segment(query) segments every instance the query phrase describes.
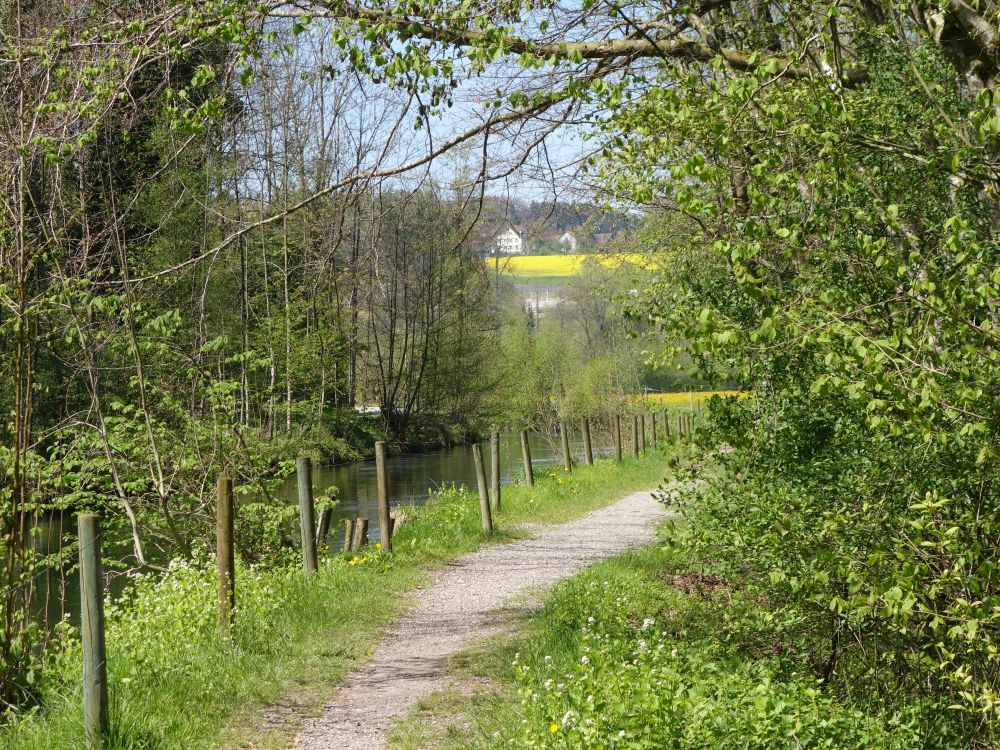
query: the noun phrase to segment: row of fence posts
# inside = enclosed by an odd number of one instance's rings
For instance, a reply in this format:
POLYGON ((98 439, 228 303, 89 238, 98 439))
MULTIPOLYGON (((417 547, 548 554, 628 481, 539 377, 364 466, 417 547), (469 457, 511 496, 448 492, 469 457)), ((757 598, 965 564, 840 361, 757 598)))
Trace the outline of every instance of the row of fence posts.
MULTIPOLYGON (((647 434, 646 423, 648 418, 649 428, 649 444, 654 448, 659 446, 657 414, 653 413, 633 415, 631 419, 631 433, 630 446, 633 457, 637 458, 645 454, 647 447, 647 434)), ((687 443, 691 440, 697 420, 694 413, 677 413, 675 427, 671 428, 670 413, 665 411, 662 415, 664 440, 672 443, 675 439, 687 443)), ((614 441, 614 453, 616 462, 621 463, 625 446, 622 429, 622 416, 615 415, 612 426, 612 434, 614 441)), ((582 424, 582 433, 587 464, 593 465, 589 419, 583 419, 582 424)), ((571 466, 568 447, 569 437, 563 422, 563 450, 567 469, 571 466)))
MULTIPOLYGON (((104 597, 100 520, 96 513, 81 513, 78 518, 81 595, 81 628, 83 655, 83 687, 85 736, 87 750, 101 750, 108 723, 108 689, 103 605, 104 597)), ((218 629, 223 638, 230 638, 236 615, 236 592, 234 532, 235 514, 232 478, 221 475, 217 481, 217 521, 218 629)), ((328 509, 322 512, 317 526, 312 480, 312 461, 305 456, 297 458, 296 465, 303 571, 307 576, 317 571, 317 548, 328 535, 331 515, 328 509)), ((490 437, 492 472, 488 488, 481 443, 472 445, 479 496, 482 526, 488 534, 493 528, 493 514, 501 508, 500 463, 500 434, 494 431, 490 437)), ((375 447, 379 531, 383 551, 391 552, 395 519, 390 514, 385 442, 379 440, 375 447)), ((650 418, 652 445, 656 447, 656 413, 632 416, 632 454, 637 458, 646 451, 645 419, 650 418)), ((347 521, 345 529, 345 549, 358 549, 368 542, 368 518, 347 521)), ((520 430, 526 486, 534 487, 534 479, 528 430, 520 430)), ((673 435, 685 442, 689 441, 695 423, 694 412, 678 415, 673 435)), ((594 464, 590 419, 584 418, 581 426, 585 461, 589 467, 594 464)), ((564 468, 572 472, 573 464, 569 439, 570 427, 562 420, 560 426, 564 468)), ((613 426, 615 460, 621 464, 623 453, 621 415, 615 415, 613 426)), ((669 441, 672 435, 669 413, 663 412, 664 437, 669 441)))
MULTIPOLYGON (((492 473, 489 490, 487 486, 487 479, 481 443, 472 445, 479 497, 482 526, 486 532, 491 532, 493 527, 493 514, 501 505, 499 433, 494 431, 490 437, 492 473)), ((649 419, 651 444, 655 449, 658 445, 657 434, 657 413, 632 416, 632 452, 635 459, 646 453, 646 420, 649 419)), ((520 437, 526 486, 531 487, 535 486, 528 430, 520 430, 520 437)), ((696 422, 693 410, 690 414, 678 413, 673 434, 683 442, 689 442, 696 422)), ((566 420, 560 420, 559 427, 564 469, 570 473, 573 468, 573 460, 570 448, 570 430, 566 420)), ((590 418, 583 418, 581 425, 585 465, 594 466, 594 458, 590 418)), ((621 416, 615 415, 613 429, 615 460, 621 464, 623 455, 621 416)), ((664 440, 671 441, 672 435, 669 412, 664 411, 662 415, 664 440)))
MULTIPOLYGON (((81 594, 81 635, 83 654, 84 735, 87 750, 101 750, 108 725, 108 691, 103 602, 104 596, 100 519, 96 513, 81 513, 78 518, 81 594)), ((234 529, 235 517, 232 479, 221 475, 217 481, 216 543, 218 586, 218 629, 223 638, 229 638, 235 620, 236 596, 234 529)), ((296 465, 303 571, 307 576, 317 571, 317 547, 328 536, 331 514, 325 509, 317 523, 312 483, 312 465, 309 457, 298 457, 296 465)), ((375 447, 377 482, 378 516, 382 549, 391 552, 394 520, 390 514, 385 442, 379 441, 375 447)), ((358 548, 367 542, 367 518, 347 525, 352 544, 344 544, 347 549, 358 548)))

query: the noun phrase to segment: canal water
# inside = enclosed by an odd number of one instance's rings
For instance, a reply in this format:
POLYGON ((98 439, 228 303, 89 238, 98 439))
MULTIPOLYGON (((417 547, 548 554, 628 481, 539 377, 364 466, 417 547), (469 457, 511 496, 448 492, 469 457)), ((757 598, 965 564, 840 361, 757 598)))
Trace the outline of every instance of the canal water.
MULTIPOLYGON (((463 444, 444 449, 388 456, 387 463, 391 506, 421 505, 435 490, 448 486, 477 487, 471 444, 463 444)), ((335 485, 339 502, 333 511, 328 542, 332 550, 342 549, 344 520, 355 517, 370 519, 370 541, 378 541, 376 473, 374 460, 342 465, 313 467, 313 485, 316 496, 335 485)), ((35 612, 51 625, 68 613, 72 623, 79 624, 79 595, 78 574, 65 572, 73 560, 66 560, 67 568, 56 567, 38 581, 35 591, 35 612)), ((76 519, 68 513, 41 521, 32 539, 37 551, 46 555, 58 554, 62 535, 75 533, 76 519)), ((509 484, 523 479, 524 473, 519 433, 501 433, 500 443, 501 484, 509 484)), ((558 438, 551 442, 535 433, 529 433, 529 444, 536 475, 548 467, 562 462, 558 438)), ((297 505, 296 476, 286 480, 274 496, 277 502, 297 505)), ((614 450, 595 433, 594 438, 594 454, 609 454, 614 450)), ((109 581, 112 596, 118 596, 126 582, 125 576, 115 576, 109 581)), ((577 434, 571 441, 571 453, 582 464, 583 445, 577 434)), ((105 561, 130 557, 130 550, 106 550, 105 561)), ((482 445, 488 478, 492 473, 492 460, 488 442, 482 445)), ((297 544, 297 528, 288 528, 289 540, 297 544)))
MULTIPOLYGON (((422 504, 436 490, 445 486, 465 486, 477 488, 472 446, 463 444, 435 451, 388 456, 387 471, 390 499, 392 506, 422 504)), ((344 520, 356 517, 369 519, 371 541, 378 541, 376 472, 374 460, 330 467, 313 467, 313 486, 317 495, 333 485, 337 487, 339 502, 333 512, 329 542, 332 549, 341 549, 344 520)), ((523 480, 524 472, 519 433, 501 433, 500 443, 501 485, 523 480)), ((532 462, 536 472, 548 466, 562 463, 561 449, 534 433, 528 433, 532 462)), ((293 506, 298 501, 295 476, 288 478, 275 497, 293 506)), ((488 477, 492 475, 492 460, 488 443, 483 443, 485 469, 488 477)), ((582 440, 571 440, 571 452, 582 463, 583 451, 582 440)), ((606 452, 603 446, 595 445, 596 453, 606 452)))

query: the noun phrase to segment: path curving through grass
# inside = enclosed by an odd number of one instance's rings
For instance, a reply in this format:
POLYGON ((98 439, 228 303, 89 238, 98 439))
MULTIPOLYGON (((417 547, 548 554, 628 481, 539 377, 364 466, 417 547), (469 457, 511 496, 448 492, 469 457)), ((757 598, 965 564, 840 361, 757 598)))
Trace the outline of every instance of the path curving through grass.
POLYGON ((490 633, 494 613, 507 600, 570 576, 591 564, 610 557, 630 547, 647 544, 654 539, 656 521, 667 515, 650 490, 633 493, 610 505, 571 522, 545 528, 533 538, 506 544, 491 545, 458 559, 437 573, 430 585, 417 593, 417 606, 388 632, 370 662, 351 673, 319 718, 308 721, 296 739, 296 750, 377 750, 384 747, 393 722, 407 712, 419 699, 438 688, 445 677, 448 659, 472 639, 490 633))

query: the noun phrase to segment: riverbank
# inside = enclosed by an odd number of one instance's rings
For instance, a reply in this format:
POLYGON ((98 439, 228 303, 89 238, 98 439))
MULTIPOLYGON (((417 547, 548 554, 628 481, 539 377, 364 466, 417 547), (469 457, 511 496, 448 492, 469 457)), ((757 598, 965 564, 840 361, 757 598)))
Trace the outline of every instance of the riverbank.
MULTIPOLYGON (((475 486, 476 479, 472 445, 460 444, 447 449, 416 453, 389 454, 385 467, 392 493, 397 502, 422 505, 437 488, 460 484, 475 486)), ((355 517, 377 518, 377 480, 374 462, 367 461, 333 467, 314 466, 312 480, 317 493, 325 493, 331 488, 336 487, 337 504, 332 508, 330 544, 339 549, 340 531, 345 522, 355 517)), ((500 474, 503 485, 513 484, 524 478, 520 434, 515 432, 501 432, 500 437, 500 474)), ((548 471, 549 466, 562 463, 561 453, 554 452, 552 444, 536 433, 529 433, 529 442, 536 472, 548 471)), ((273 489, 274 503, 294 510, 297 505, 297 484, 293 475, 273 489)), ((282 527, 282 534, 288 544, 297 548, 298 530, 297 513, 291 513, 282 527)), ((570 449, 581 463, 584 451, 581 439, 573 439, 570 449)), ((492 475, 492 451, 487 450, 484 459, 487 473, 492 475)), ((598 451, 607 447, 597 444, 598 451)))
MULTIPOLYGON (((230 642, 219 641, 215 632, 216 599, 213 560, 202 559, 190 564, 175 563, 167 576, 137 578, 126 596, 109 608, 107 635, 112 710, 107 749, 190 750, 242 746, 251 740, 256 749, 275 745, 327 700, 344 674, 368 657, 384 626, 407 609, 413 589, 424 583, 433 568, 489 542, 516 538, 518 524, 556 522, 578 517, 635 490, 656 485, 667 470, 667 456, 654 451, 638 461, 627 458, 621 466, 608 461, 570 473, 555 469, 537 479, 536 487, 505 486, 495 535, 488 539, 480 529, 477 497, 451 488, 438 493, 425 507, 412 511, 396 537, 394 555, 329 555, 322 560, 319 573, 305 580, 295 566, 273 571, 237 569, 237 619, 230 642)), ((0 735, 0 745, 21 750, 68 750, 79 747, 82 733, 78 639, 70 633, 61 652, 53 654, 39 684, 45 710, 19 719, 0 735)))
MULTIPOLYGON (((288 456, 308 455, 316 466, 337 467, 374 459, 374 444, 378 441, 387 439, 381 420, 377 415, 360 414, 351 409, 345 409, 339 417, 331 416, 323 426, 299 429, 289 433, 280 432, 269 434, 262 431, 248 431, 244 437, 248 448, 260 456, 262 476, 267 480, 288 472, 288 456)), ((456 426, 446 427, 414 428, 412 437, 405 442, 391 441, 389 445, 390 454, 398 455, 443 449, 466 442, 460 428, 456 426)))

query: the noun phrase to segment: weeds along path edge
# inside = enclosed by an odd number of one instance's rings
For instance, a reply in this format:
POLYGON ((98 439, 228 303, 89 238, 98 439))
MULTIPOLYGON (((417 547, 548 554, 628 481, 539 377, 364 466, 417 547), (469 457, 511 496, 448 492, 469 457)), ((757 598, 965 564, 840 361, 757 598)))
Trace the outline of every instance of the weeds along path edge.
POLYGON ((504 602, 528 590, 553 583, 628 548, 653 542, 655 521, 666 514, 650 490, 629 494, 616 502, 576 520, 544 529, 537 537, 505 544, 490 545, 456 560, 434 576, 433 584, 418 592, 416 607, 387 632, 370 662, 350 673, 320 718, 309 720, 295 739, 296 750, 375 750, 385 747, 387 735, 395 720, 405 714, 420 698, 438 688, 446 675, 448 660, 474 636, 490 632, 491 616, 504 602))

